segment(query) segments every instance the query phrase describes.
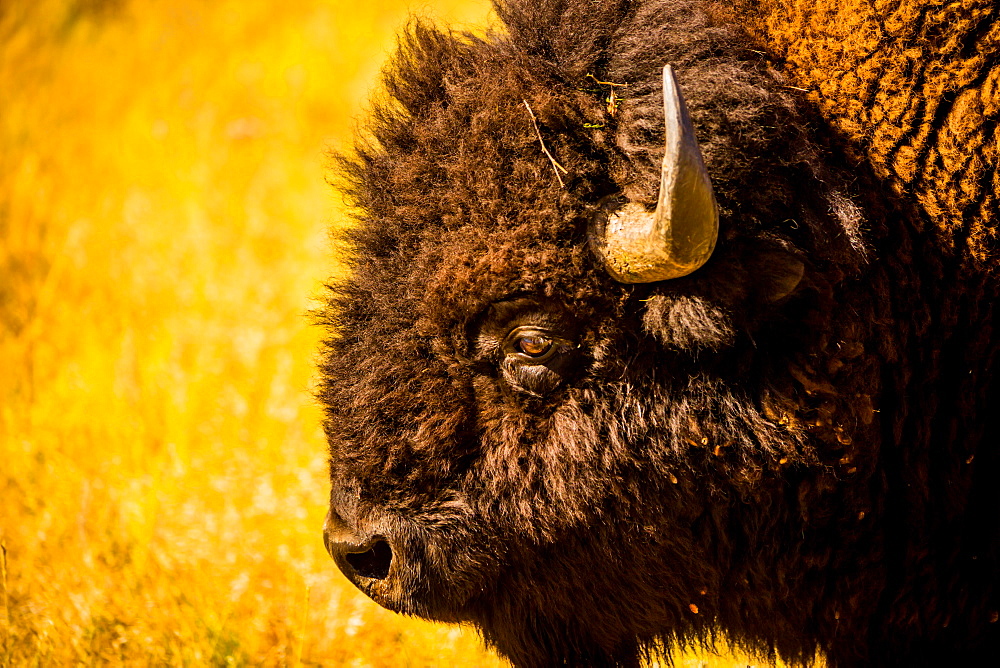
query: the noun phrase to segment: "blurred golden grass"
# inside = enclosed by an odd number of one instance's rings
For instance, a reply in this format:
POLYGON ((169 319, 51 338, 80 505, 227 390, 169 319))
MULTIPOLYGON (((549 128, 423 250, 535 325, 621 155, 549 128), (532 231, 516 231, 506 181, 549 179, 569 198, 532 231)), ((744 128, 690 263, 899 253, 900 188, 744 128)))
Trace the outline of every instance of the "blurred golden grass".
MULTIPOLYGON (((326 230, 340 223, 339 201, 324 183, 323 148, 342 143, 408 9, 405 0, 267 2, 176 0, 26 0, 0 4, 0 460, 0 541, 3 545, 3 609, 0 613, 0 665, 121 664, 222 665, 485 666, 502 664, 482 648, 474 632, 392 615, 367 600, 340 576, 323 550, 319 532, 325 508, 325 449, 309 387, 318 336, 305 315, 334 265, 326 230)), ((435 0, 435 13, 442 19, 483 23, 486 1, 435 0)))
MULTIPOLYGON (((323 442, 309 388, 318 334, 304 316, 332 264, 326 236, 338 202, 324 182, 323 149, 348 135, 359 104, 407 12, 405 2, 271 2, 45 2, 0 6, 0 396, 0 534, 7 556, 0 664, 102 663, 400 665, 495 665, 472 632, 396 617, 370 603, 340 576, 323 550, 320 534, 326 494, 323 442)), ((482 21, 486 6, 443 2, 442 14, 482 21)))

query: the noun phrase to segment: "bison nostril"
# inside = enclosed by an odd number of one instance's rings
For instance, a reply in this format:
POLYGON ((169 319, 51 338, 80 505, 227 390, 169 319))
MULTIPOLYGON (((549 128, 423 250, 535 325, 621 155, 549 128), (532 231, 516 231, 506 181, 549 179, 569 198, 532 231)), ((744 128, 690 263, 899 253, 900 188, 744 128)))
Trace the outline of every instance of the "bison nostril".
POLYGON ((356 585, 360 587, 359 578, 370 580, 384 580, 388 577, 393 557, 393 549, 385 538, 378 535, 366 538, 365 533, 360 533, 344 520, 331 506, 326 518, 323 529, 324 542, 328 552, 347 577, 356 585))
POLYGON ((388 575, 392 559, 392 550, 388 542, 382 539, 377 539, 365 552, 350 552, 345 555, 346 560, 359 576, 379 580, 385 579, 388 575))

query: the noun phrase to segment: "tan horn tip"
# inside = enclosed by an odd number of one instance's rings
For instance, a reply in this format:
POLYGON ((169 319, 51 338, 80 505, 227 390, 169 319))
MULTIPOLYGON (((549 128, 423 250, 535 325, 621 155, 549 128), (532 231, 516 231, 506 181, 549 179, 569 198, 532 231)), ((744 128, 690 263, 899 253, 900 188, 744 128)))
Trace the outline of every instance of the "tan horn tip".
POLYGON ((711 184, 686 106, 669 64, 663 70, 665 145, 657 209, 649 213, 642 204, 607 197, 592 220, 590 244, 614 279, 625 283, 641 283, 668 280, 689 274, 701 267, 711 257, 718 235, 718 210, 711 184))

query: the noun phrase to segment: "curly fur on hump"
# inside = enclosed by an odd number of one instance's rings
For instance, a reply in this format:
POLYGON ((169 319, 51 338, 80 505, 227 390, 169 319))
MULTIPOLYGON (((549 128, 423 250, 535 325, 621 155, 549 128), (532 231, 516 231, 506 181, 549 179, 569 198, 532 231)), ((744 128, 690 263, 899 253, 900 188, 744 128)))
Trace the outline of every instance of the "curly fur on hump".
POLYGON ((327 541, 344 572, 378 603, 402 612, 475 624, 488 642, 519 666, 632 665, 658 647, 711 641, 720 634, 750 651, 803 664, 822 653, 830 666, 919 665, 946 653, 955 664, 998 652, 1000 504, 993 364, 998 350, 991 324, 998 283, 990 270, 928 231, 929 209, 900 195, 855 137, 824 131, 828 108, 815 105, 779 72, 757 43, 775 24, 759 7, 726 8, 696 0, 497 0, 501 27, 483 36, 451 33, 415 21, 402 39, 354 154, 340 158, 343 188, 355 205, 357 223, 345 236, 351 250, 351 277, 333 285, 323 317, 330 331, 321 367, 332 485, 327 541), (721 210, 720 240, 710 261, 692 276, 634 287, 614 282, 587 247, 587 222, 609 194, 654 205, 663 149, 659 70, 672 63, 690 111, 721 210), (552 344, 544 362, 529 361, 513 341, 524 330, 552 344))

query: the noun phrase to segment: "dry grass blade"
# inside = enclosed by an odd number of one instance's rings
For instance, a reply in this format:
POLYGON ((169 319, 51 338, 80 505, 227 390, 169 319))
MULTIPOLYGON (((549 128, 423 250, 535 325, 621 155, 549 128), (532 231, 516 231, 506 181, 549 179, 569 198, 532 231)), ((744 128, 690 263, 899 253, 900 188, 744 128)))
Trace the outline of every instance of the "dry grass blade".
POLYGON ((8 626, 12 623, 11 621, 7 583, 7 550, 5 541, 0 541, 0 575, 2 575, 2 583, 4 606, 4 614, 5 622, 8 626))
POLYGON ((523 100, 524 105, 528 112, 541 146, 541 149, 548 158, 553 166, 560 187, 565 188, 565 184, 560 174, 560 170, 565 174, 569 173, 563 166, 558 163, 546 146, 544 141, 536 118, 527 100, 523 100))

